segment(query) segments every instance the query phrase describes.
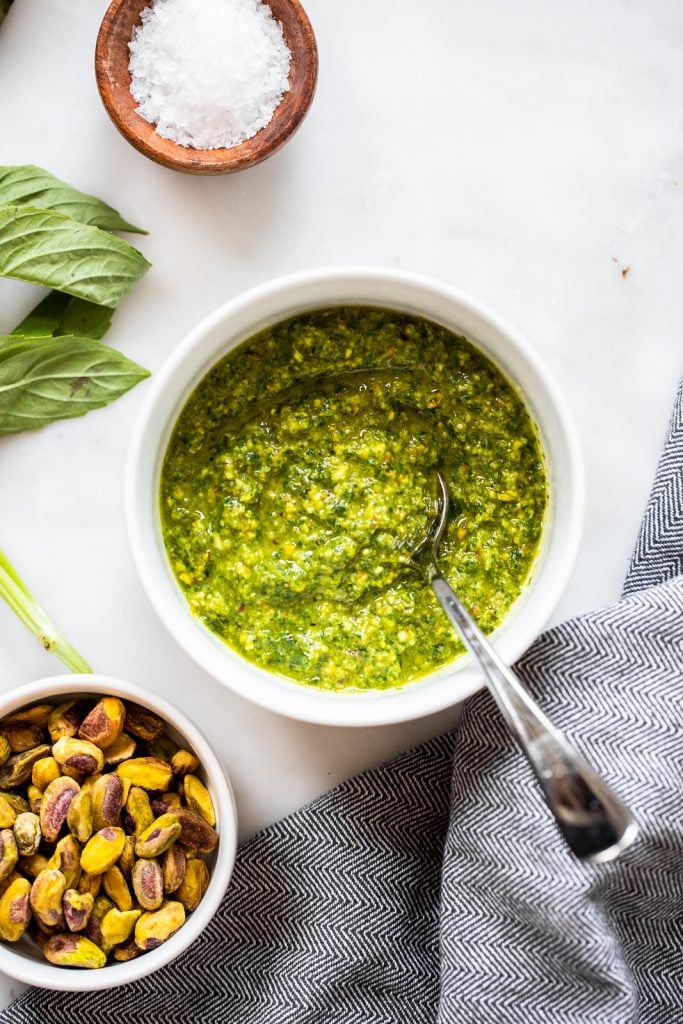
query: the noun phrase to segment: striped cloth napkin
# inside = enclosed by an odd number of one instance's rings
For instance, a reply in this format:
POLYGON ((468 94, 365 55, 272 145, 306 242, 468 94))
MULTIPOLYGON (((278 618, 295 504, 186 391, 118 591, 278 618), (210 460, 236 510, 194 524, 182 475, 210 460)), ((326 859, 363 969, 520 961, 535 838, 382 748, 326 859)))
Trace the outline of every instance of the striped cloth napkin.
POLYGON ((557 723, 580 741, 590 759, 631 806, 641 825, 640 839, 617 863, 591 868, 571 858, 560 839, 523 758, 512 743, 487 693, 468 701, 456 736, 443 736, 345 784, 243 845, 229 891, 213 923, 182 958, 150 977, 121 989, 88 996, 30 990, 0 1015, 0 1024, 335 1024, 675 1024, 683 1020, 683 385, 620 602, 544 633, 517 666, 522 678, 557 723))

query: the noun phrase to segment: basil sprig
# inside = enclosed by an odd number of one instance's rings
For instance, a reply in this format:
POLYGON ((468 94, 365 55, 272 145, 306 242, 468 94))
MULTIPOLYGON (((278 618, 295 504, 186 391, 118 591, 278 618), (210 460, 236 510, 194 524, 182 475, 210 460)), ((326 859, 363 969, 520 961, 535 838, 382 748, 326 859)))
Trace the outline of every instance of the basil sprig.
POLYGON ((12 0, 0 0, 0 25, 5 17, 12 3, 12 0))
POLYGON ((54 211, 31 206, 6 206, 0 206, 0 275, 50 287, 104 306, 115 307, 149 268, 149 262, 126 242, 110 233, 54 211))
POLYGON ((59 419, 78 417, 112 402, 150 374, 119 352, 93 339, 72 337, 50 338, 8 336, 0 338, 0 436, 40 427, 59 419))
POLYGON ((0 166, 0 205, 18 206, 25 205, 51 210, 73 218, 79 222, 109 231, 120 231, 147 234, 144 230, 129 223, 114 209, 103 201, 79 191, 42 169, 33 165, 17 166, 0 166))
MULTIPOLYGON (((146 258, 110 231, 143 231, 124 220, 113 208, 93 197, 79 192, 37 167, 0 167, 0 274, 53 288, 10 335, 0 336, 0 436, 43 426, 56 420, 77 417, 110 403, 147 376, 148 372, 99 340, 109 328, 115 307, 150 266, 146 258)), ((4 554, 0 550, 0 596, 46 649, 57 655, 72 672, 92 671, 39 605, 4 554)), ((0 23, 10 3, 0 0, 0 23)))
POLYGON ((151 266, 143 255, 111 231, 143 232, 103 201, 74 189, 38 167, 0 167, 0 276, 10 277, 53 289, 8 336, 0 336, 0 435, 41 427, 55 420, 76 417, 110 403, 147 376, 147 371, 100 341, 110 326, 114 309, 151 266))
POLYGON ((113 309, 52 290, 11 333, 26 337, 57 337, 67 335, 97 339, 101 339, 109 328, 113 314, 113 309))

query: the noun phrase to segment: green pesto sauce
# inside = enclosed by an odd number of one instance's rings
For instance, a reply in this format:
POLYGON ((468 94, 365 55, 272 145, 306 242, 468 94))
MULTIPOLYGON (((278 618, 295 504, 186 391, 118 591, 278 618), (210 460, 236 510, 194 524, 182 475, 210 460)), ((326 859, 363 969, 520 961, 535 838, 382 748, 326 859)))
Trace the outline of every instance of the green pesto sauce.
POLYGON ((382 309, 349 307, 317 311, 277 324, 246 341, 217 364, 199 384, 180 415, 164 459, 160 494, 163 534, 171 565, 193 613, 230 646, 254 663, 303 683, 336 690, 396 687, 454 659, 463 649, 428 587, 406 563, 433 516, 437 468, 445 474, 451 496, 451 520, 438 560, 444 573, 485 631, 494 630, 523 588, 537 551, 547 497, 546 474, 535 428, 520 397, 492 363, 463 338, 427 320, 382 309))

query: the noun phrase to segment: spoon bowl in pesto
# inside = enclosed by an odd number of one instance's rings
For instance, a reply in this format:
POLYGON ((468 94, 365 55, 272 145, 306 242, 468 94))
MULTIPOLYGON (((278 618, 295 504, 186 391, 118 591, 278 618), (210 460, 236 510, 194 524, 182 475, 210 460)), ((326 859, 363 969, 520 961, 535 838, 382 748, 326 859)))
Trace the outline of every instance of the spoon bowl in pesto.
POLYGON ((563 402, 537 355, 515 332, 472 301, 435 282, 392 271, 347 268, 296 275, 253 290, 214 313, 181 344, 153 383, 130 449, 127 495, 128 522, 135 560, 148 593, 171 632, 198 663, 236 692, 277 712, 325 724, 371 725, 418 717, 457 702, 481 686, 481 678, 432 599, 425 602, 421 582, 406 569, 413 539, 429 521, 424 496, 438 460, 453 495, 453 536, 441 556, 449 575, 507 660, 515 659, 543 627, 566 581, 578 542, 582 500, 581 462, 574 431, 563 402))

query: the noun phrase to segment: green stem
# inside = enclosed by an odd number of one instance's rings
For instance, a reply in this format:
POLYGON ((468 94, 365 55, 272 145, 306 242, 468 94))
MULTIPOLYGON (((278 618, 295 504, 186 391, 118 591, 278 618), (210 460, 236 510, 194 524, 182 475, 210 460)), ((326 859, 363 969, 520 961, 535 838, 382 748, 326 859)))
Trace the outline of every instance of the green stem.
POLYGON ((93 670, 59 631, 35 600, 2 551, 0 549, 0 595, 29 630, 34 634, 45 649, 58 657, 73 673, 89 673, 93 670))

